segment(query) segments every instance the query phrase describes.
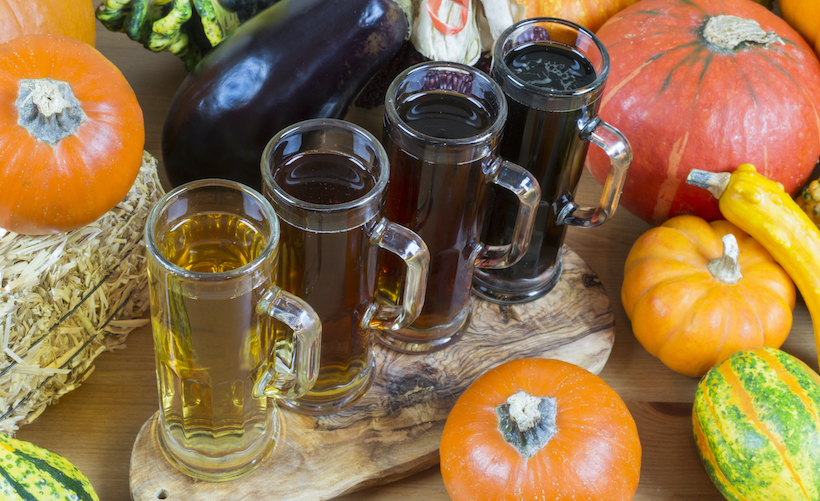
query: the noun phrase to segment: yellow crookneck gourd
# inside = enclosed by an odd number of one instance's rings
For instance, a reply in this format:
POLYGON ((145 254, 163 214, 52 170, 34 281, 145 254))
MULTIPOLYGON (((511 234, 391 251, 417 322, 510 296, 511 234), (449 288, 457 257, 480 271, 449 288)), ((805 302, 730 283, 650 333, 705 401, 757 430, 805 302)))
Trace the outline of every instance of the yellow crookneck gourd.
POLYGON ((732 173, 716 173, 693 169, 687 177, 687 183, 707 189, 718 199, 720 212, 726 219, 742 229, 760 243, 784 269, 792 279, 803 297, 813 322, 814 339, 820 356, 820 230, 784 189, 780 183, 773 181, 758 173, 752 164, 742 164, 732 173))

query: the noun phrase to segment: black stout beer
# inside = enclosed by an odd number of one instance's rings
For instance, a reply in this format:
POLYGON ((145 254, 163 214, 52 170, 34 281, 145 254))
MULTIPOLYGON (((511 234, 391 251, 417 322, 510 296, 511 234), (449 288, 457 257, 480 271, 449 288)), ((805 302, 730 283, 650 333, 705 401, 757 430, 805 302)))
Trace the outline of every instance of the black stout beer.
MULTIPOLYGON (((566 219, 575 212, 573 197, 582 173, 591 133, 599 124, 596 117, 599 99, 608 70, 608 59, 602 45, 596 44, 593 35, 577 25, 560 20, 543 18, 523 21, 509 28, 499 39, 494 51, 492 75, 504 90, 509 110, 500 146, 501 156, 530 170, 541 186, 541 197, 528 253, 513 267, 495 270, 476 270, 473 287, 480 296, 501 303, 518 303, 537 299, 551 290, 560 278, 562 265, 560 254, 568 224, 591 226, 603 221, 598 210, 594 223, 588 218, 566 219)), ((511 225, 508 206, 515 201, 507 194, 496 190, 491 196, 491 214, 484 229, 486 243, 493 245, 508 239, 511 225)))

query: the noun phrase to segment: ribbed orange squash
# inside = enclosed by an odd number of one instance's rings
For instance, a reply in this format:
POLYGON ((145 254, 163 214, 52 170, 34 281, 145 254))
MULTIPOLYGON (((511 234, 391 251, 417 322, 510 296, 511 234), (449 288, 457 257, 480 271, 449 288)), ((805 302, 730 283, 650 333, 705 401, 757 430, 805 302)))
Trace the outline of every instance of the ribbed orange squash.
POLYGON ((707 223, 704 219, 693 216, 678 216, 648 231, 636 240, 627 258, 621 296, 624 308, 632 323, 633 333, 644 348, 673 370, 688 376, 700 376, 738 350, 763 346, 779 348, 790 332, 796 296, 795 287, 791 279, 760 244, 733 224, 723 219, 707 223), (722 238, 730 233, 737 245, 736 261, 729 257, 734 252, 723 252, 722 238))
POLYGON ((585 27, 592 31, 597 31, 606 20, 621 10, 637 2, 639 0, 520 0, 525 7, 525 18, 544 17, 555 17, 572 21, 585 27))
POLYGON ((112 62, 90 45, 65 36, 49 35, 24 35, 0 45, 0 195, 0 227, 21 234, 47 234, 69 231, 93 222, 121 201, 133 184, 141 166, 145 137, 143 114, 136 96, 124 76, 112 62))
POLYGON ((80 40, 94 46, 96 39, 96 24, 92 0, 0 0, 0 43, 28 34, 50 34, 66 36, 80 40))
POLYGON ((445 422, 440 445, 441 472, 446 489, 453 501, 628 501, 633 499, 639 481, 642 451, 634 419, 621 398, 603 379, 582 367, 555 359, 522 358, 506 362, 489 370, 476 379, 458 399, 445 422))
MULTIPOLYGON (((684 181, 692 168, 718 172, 731 172, 740 164, 753 163, 761 174, 780 183, 792 197, 807 182, 820 154, 820 61, 799 34, 777 15, 750 0, 642 0, 611 17, 596 33, 606 46, 611 59, 611 70, 599 109, 600 118, 620 130, 630 142, 634 156, 619 204, 654 226, 677 214, 693 214, 708 220, 722 219, 715 196, 684 181)), ((611 163, 601 148, 590 148, 586 162, 595 179, 604 182, 611 163)))

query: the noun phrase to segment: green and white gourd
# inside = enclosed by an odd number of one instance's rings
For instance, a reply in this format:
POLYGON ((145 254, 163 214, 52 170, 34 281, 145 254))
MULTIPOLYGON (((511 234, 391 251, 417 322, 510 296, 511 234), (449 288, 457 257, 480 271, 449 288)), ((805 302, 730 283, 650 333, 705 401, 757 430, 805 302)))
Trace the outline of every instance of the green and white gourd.
POLYGON ((695 440, 706 472, 725 498, 732 501, 787 501, 820 500, 820 377, 802 361, 780 350, 772 348, 756 348, 737 352, 710 370, 698 383, 693 410, 693 420, 695 440))
POLYGON ((64 457, 41 447, 0 434, 0 498, 4 501, 100 501, 86 476, 64 457))

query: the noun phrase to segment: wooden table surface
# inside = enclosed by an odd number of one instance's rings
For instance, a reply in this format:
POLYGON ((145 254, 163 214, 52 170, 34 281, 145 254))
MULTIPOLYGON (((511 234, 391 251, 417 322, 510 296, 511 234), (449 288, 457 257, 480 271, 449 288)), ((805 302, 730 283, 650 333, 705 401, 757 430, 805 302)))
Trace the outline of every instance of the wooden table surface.
MULTIPOLYGON (((691 409, 697 380, 677 374, 646 352, 634 337, 619 298, 625 259, 635 239, 651 227, 625 210, 620 210, 610 221, 598 228, 586 230, 569 229, 567 242, 599 276, 610 298, 616 321, 616 337, 612 353, 601 375, 623 398, 636 421, 643 452, 640 483, 634 500, 723 500, 703 470, 692 438, 691 409)), ((95 363, 96 370, 83 385, 46 410, 36 421, 21 428, 16 436, 66 456, 88 476, 103 501, 124 501, 130 499, 128 478, 131 449, 140 428, 158 408, 150 326, 130 333, 125 349, 102 354, 95 363)), ((124 35, 111 33, 98 25, 98 49, 119 67, 134 89, 144 112, 146 124, 146 149, 161 161, 160 138, 165 114, 175 90, 186 74, 182 63, 171 54, 150 52, 124 35)), ((401 480, 343 496, 341 500, 415 500, 432 501, 449 499, 437 466, 401 480)), ((792 332, 782 348, 816 368, 818 363, 809 315, 802 299, 798 298, 792 332)), ((597 203, 600 186, 585 173, 577 197, 585 204, 597 203)), ((381 123, 378 111, 353 110, 349 118, 366 126, 381 123)))

